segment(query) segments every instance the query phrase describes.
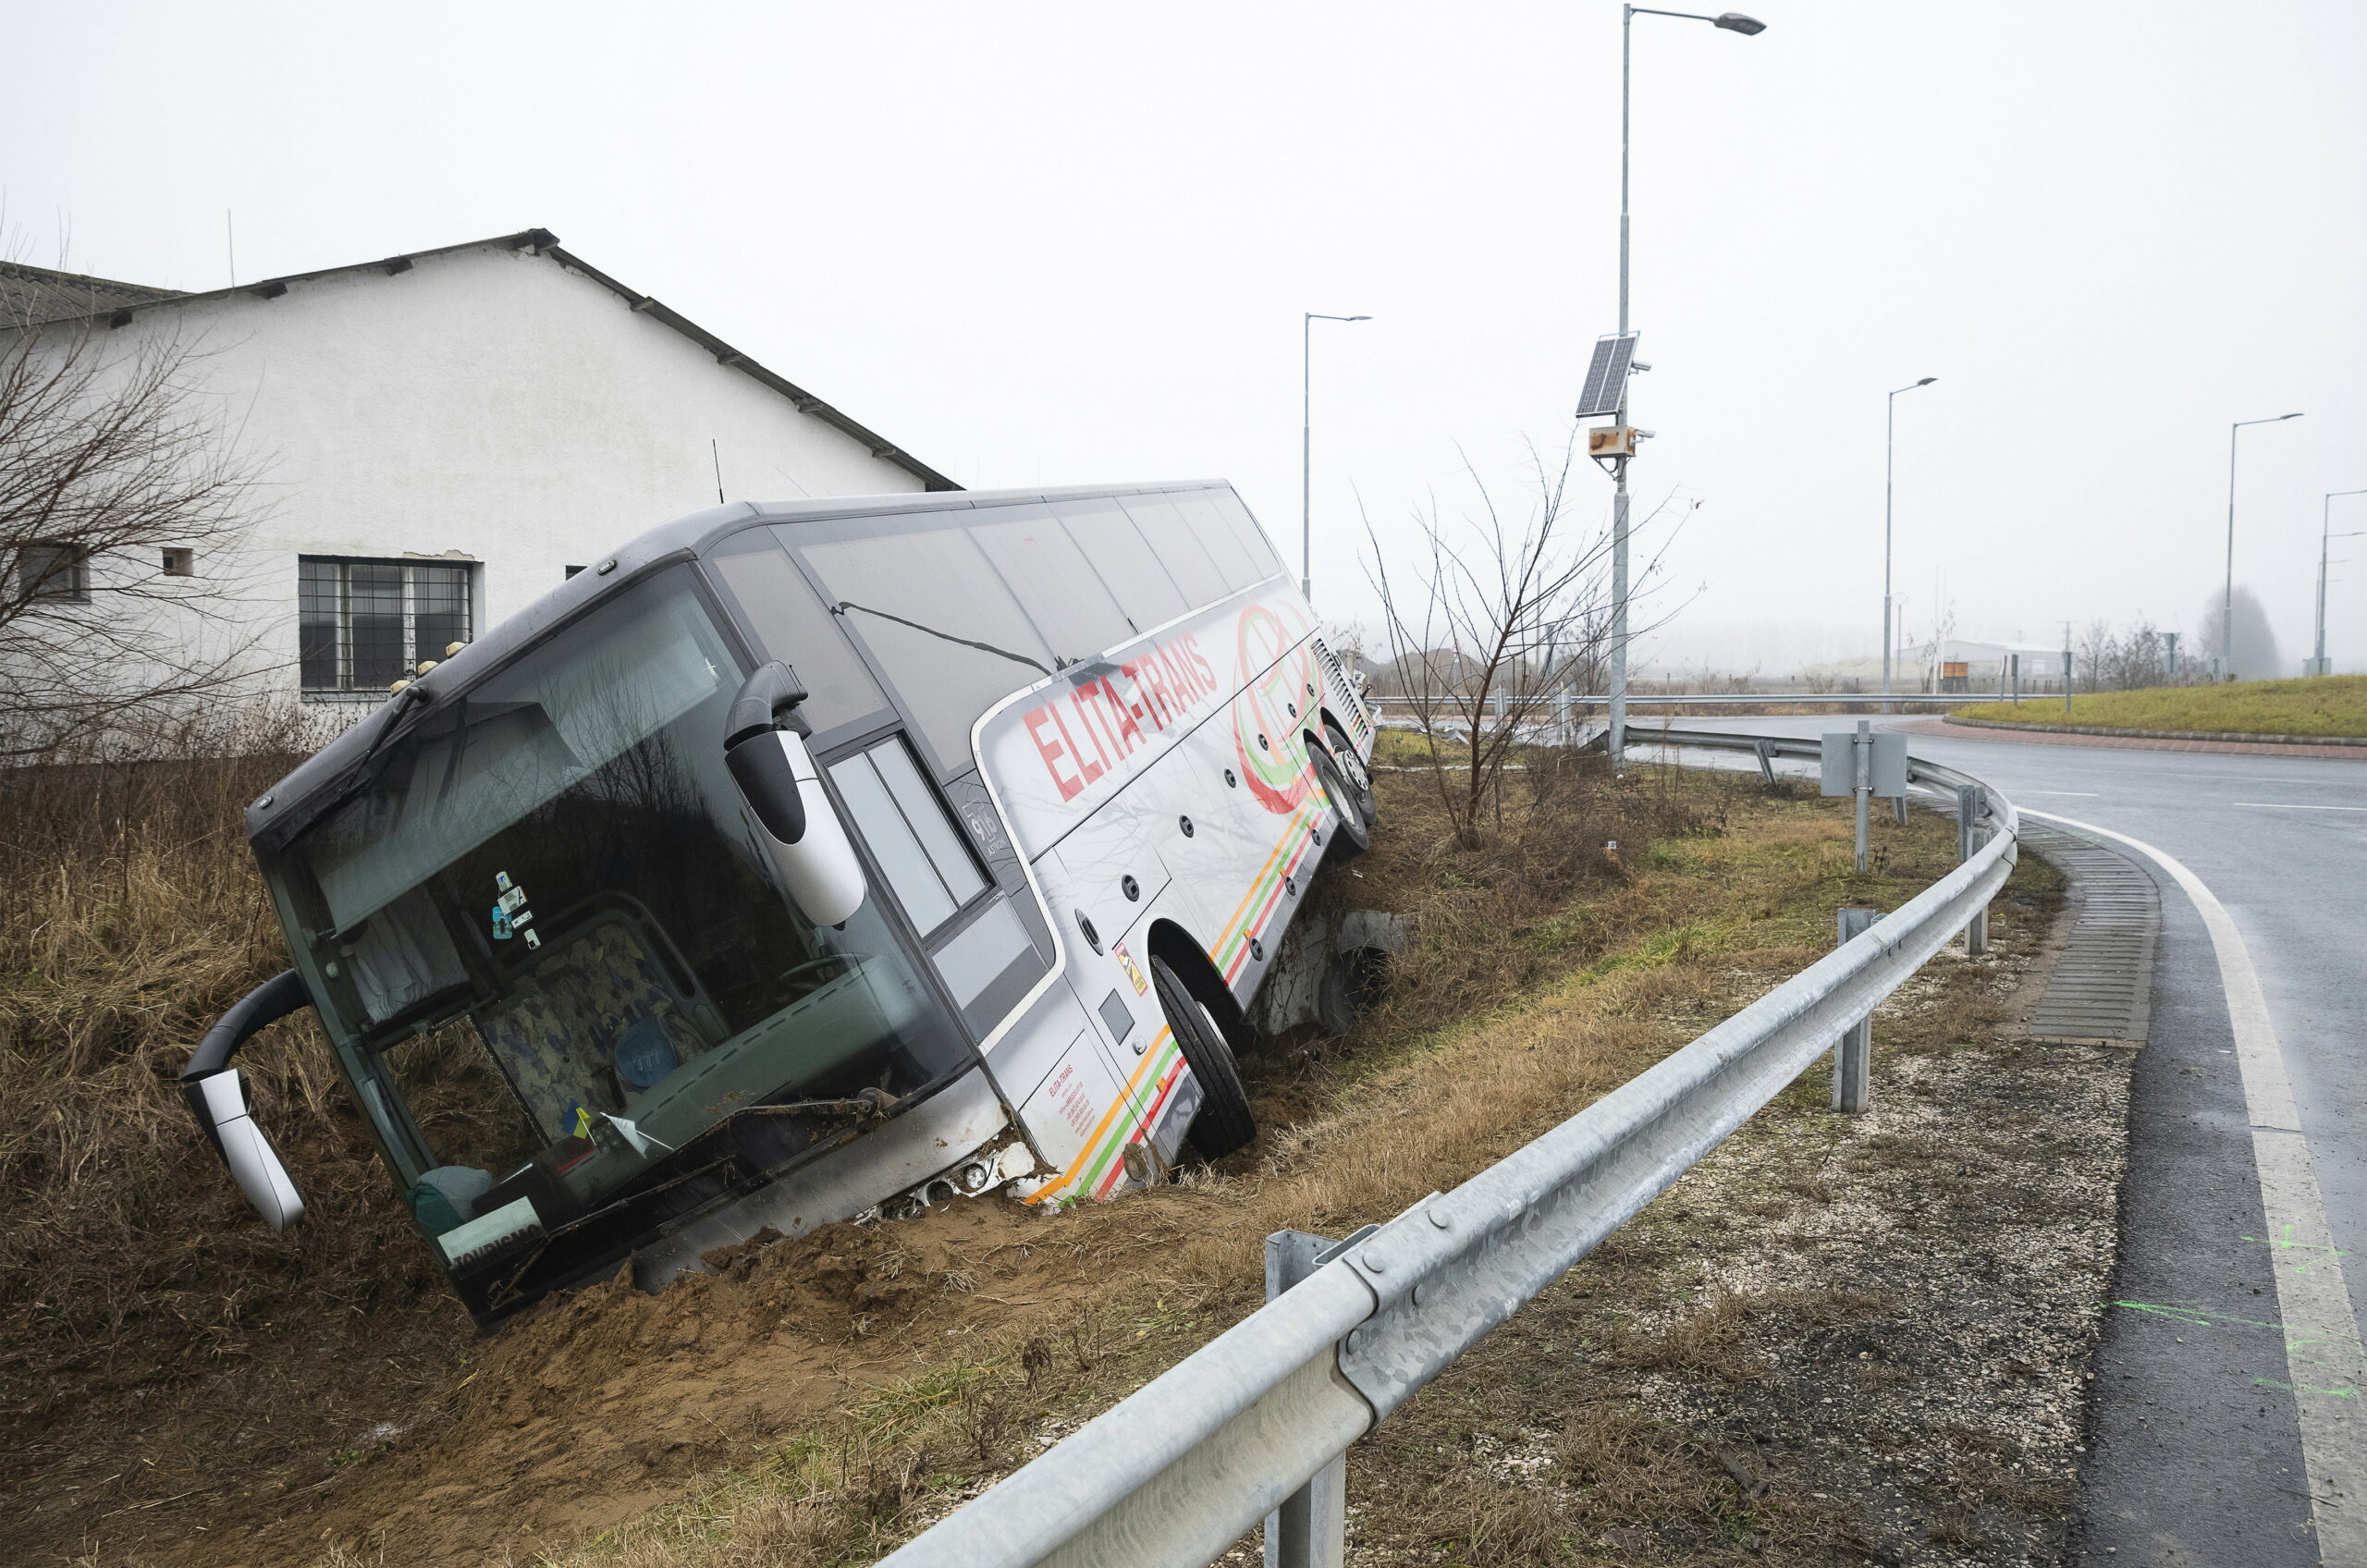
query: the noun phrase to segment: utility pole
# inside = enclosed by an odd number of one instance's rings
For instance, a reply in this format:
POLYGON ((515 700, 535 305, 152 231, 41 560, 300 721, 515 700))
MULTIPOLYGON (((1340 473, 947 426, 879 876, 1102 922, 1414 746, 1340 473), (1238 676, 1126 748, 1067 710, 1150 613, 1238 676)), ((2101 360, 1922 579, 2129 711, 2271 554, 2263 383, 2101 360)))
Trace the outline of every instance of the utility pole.
POLYGON ((1302 557, 1301 595, 1311 603, 1311 323, 1317 319, 1343 322, 1360 322, 1371 319, 1368 315, 1335 315, 1304 312, 1303 326, 1302 557))
MULTIPOLYGON (((1933 384, 1935 377, 1924 377, 1910 386, 1892 391, 1886 400, 1886 436, 1883 620, 1883 694, 1886 698, 1893 694, 1893 602, 1892 581, 1893 545, 1893 477, 1895 470, 1895 398, 1903 393, 1933 384)), ((1883 712, 1894 712, 1893 704, 1885 701, 1883 712)))
MULTIPOLYGON (((1626 731, 1628 679, 1630 511, 1628 470, 1632 458, 1623 454, 1613 459, 1615 488, 1613 500, 1612 583, 1613 608, 1607 749, 1614 766, 1623 755, 1626 731)), ((1631 227, 1632 20, 1638 14, 1702 20, 1748 37, 1764 31, 1764 23, 1733 11, 1713 17, 1623 5, 1622 25, 1621 129, 1618 334, 1625 337, 1630 330, 1631 227)), ((1615 421, 1618 428, 1631 427, 1626 384, 1623 378, 1615 421)))
POLYGON ((2214 672, 2214 679, 2225 680, 2234 675, 2232 653, 2232 571, 2236 513, 2237 437, 2240 429, 2250 425, 2284 422, 2303 416, 2298 411, 2285 415, 2231 423, 2225 583, 2223 589, 2223 613, 2218 666, 2214 672))
POLYGON ((2317 582, 2314 648, 2309 674, 2312 676, 2324 676, 2331 673, 2326 649, 2326 603, 2329 565, 2328 552, 2331 537, 2360 537, 2357 532, 2337 535, 2330 535, 2330 501, 2337 496, 2367 495, 2367 489, 2344 492, 2325 493, 2322 500, 2322 545, 2317 582))

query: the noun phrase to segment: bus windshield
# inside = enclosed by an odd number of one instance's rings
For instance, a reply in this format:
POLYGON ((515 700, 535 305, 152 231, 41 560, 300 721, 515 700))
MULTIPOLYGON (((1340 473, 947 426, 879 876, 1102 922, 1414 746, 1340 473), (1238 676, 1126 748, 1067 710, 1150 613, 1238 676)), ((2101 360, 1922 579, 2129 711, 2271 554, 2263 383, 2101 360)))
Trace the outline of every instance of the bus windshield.
POLYGON ((439 1236, 527 1194, 545 1226, 589 1210, 679 1154, 741 1110, 793 1100, 909 1094, 963 1064, 969 1050, 873 899, 840 927, 815 926, 779 888, 722 757, 725 712, 745 672, 683 566, 631 589, 472 688, 379 753, 374 780, 298 838, 265 867, 306 931, 335 1011, 360 1045, 362 1097, 381 1118, 423 1227, 439 1236))

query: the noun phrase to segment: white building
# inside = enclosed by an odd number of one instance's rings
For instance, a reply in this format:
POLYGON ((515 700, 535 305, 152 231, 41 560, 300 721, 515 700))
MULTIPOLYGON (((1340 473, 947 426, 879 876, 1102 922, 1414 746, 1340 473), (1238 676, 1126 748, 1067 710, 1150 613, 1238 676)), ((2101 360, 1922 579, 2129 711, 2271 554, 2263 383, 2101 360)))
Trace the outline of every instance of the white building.
POLYGON ((628 538, 719 498, 814 496, 961 488, 950 480, 684 317, 582 262, 545 229, 200 293, 182 293, 0 263, 0 324, 83 319, 128 349, 159 334, 191 350, 264 478, 264 509, 238 561, 164 560, 162 570, 239 578, 260 663, 273 685, 320 702, 371 702, 410 668, 508 616, 628 538))

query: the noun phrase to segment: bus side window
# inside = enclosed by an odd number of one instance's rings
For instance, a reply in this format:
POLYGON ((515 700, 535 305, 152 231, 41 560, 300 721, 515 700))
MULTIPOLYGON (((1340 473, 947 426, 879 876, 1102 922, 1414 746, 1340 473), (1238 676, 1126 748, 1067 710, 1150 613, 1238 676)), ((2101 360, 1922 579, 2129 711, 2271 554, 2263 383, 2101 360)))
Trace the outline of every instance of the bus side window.
POLYGON ((1264 581, 1283 573, 1284 569, 1268 540, 1245 506, 1234 493, 1228 489, 1207 492, 1208 497, 1251 561, 1256 581, 1264 581))
POLYGON ((969 526, 973 538, 1002 577, 1042 637, 1059 655, 1072 661, 1085 660, 1134 639, 1135 631, 1077 545, 1048 511, 1000 508, 979 514, 982 520, 969 526))
POLYGON ((925 944, 953 998, 975 1031, 987 1035, 1050 965, 1029 928, 1035 923, 1013 898, 989 884, 935 791, 926 784, 901 739, 892 737, 829 766, 829 772, 850 815, 925 944))
POLYGON ((915 929, 926 938, 944 924, 989 886, 937 797, 921 776, 900 737, 891 738, 829 766, 829 774, 860 833, 915 929))
POLYGON ((1135 496, 1122 497, 1121 503, 1195 610, 1226 598, 1231 591, 1219 570, 1187 521, 1166 497, 1135 496))
POLYGON ((841 621, 826 609, 768 529, 754 529, 726 541, 705 563, 762 648, 759 659, 778 659, 791 665, 810 694, 800 711, 817 734, 889 708, 889 703, 847 639, 841 621))
POLYGON ((1058 504, 1055 508, 1064 528, 1116 598, 1138 634, 1183 616, 1187 607, 1183 594, 1125 512, 1113 500, 1058 504))
POLYGON ((1173 496, 1170 500, 1213 561, 1229 590, 1238 592, 1271 574, 1259 570, 1218 507, 1211 492, 1173 496))
POLYGON ((1052 672, 1054 655, 965 531, 949 526, 835 539, 800 534, 799 553, 833 597, 850 606, 840 619, 892 686, 914 735, 940 778, 971 770, 971 729, 978 717, 1005 696, 1052 672))

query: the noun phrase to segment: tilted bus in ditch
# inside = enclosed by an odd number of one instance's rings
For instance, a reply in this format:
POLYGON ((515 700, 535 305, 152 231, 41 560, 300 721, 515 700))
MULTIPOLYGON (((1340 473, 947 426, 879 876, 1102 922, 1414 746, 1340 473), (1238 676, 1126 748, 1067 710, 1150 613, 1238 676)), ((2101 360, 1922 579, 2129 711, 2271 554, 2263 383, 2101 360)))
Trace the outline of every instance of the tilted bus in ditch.
POLYGON ((252 804, 246 824, 295 961, 210 1031, 183 1076, 190 1101, 241 1187, 276 1227, 302 1205, 248 1108, 233 1053, 266 1022, 310 1005, 429 1246, 482 1323, 630 1258, 644 1283, 665 1279, 719 1244, 1001 1188, 1037 1205, 1102 1197, 1161 1179, 1189 1143, 1211 1157, 1254 1133, 1233 1058, 1252 1037, 1245 1015, 1323 853, 1368 834, 1371 716, 1264 535, 1226 484, 966 494, 712 508, 646 534, 425 673, 252 804))

